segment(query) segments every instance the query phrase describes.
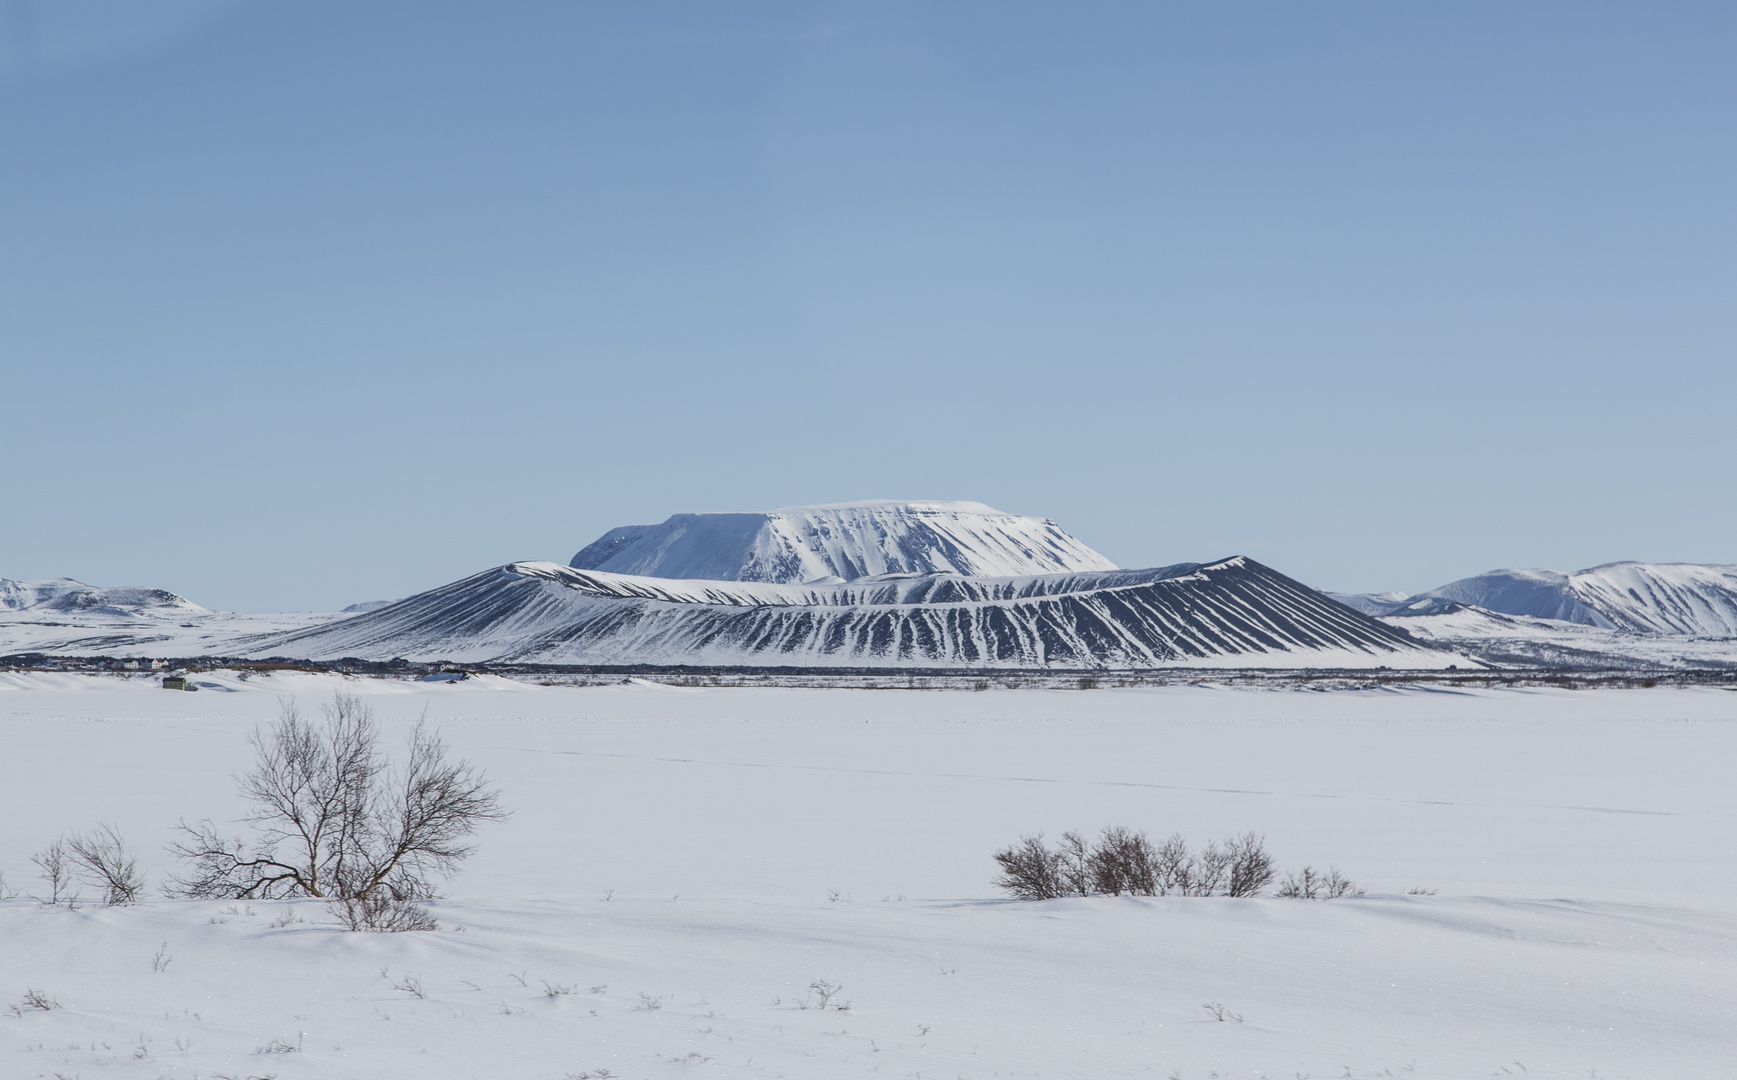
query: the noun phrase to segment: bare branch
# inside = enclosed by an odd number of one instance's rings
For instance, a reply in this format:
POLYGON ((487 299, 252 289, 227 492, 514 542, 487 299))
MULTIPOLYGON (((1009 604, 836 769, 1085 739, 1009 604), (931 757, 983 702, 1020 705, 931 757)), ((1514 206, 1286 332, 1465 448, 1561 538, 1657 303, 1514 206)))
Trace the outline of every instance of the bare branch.
POLYGON ((87 884, 101 891, 105 907, 132 904, 144 888, 144 879, 137 866, 136 860, 128 851, 124 840, 112 824, 104 823, 88 834, 75 834, 66 841, 68 856, 87 884))
POLYGON ((59 840, 31 856, 31 862, 39 868, 41 878, 49 887, 49 897, 36 899, 41 903, 48 905, 76 902, 77 898, 72 892, 71 866, 66 855, 66 846, 64 840, 59 840))

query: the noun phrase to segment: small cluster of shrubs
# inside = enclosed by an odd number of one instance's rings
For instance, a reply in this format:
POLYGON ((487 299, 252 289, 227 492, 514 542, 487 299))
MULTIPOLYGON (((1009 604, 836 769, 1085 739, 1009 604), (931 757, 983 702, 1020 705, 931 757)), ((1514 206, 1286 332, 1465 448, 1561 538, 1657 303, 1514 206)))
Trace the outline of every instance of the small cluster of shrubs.
MULTIPOLYGON (((1278 897, 1300 899, 1335 899, 1347 896, 1360 896, 1364 894, 1363 888, 1343 876, 1335 866, 1323 874, 1306 865, 1299 871, 1287 873, 1276 893, 1278 897)), ((1412 893, 1419 894, 1421 889, 1412 893)))
MULTIPOLYGON (((1021 837, 1019 842, 993 855, 1003 874, 993 883, 1020 900, 1043 900, 1079 896, 1257 896, 1277 879, 1278 872, 1261 836, 1249 832, 1191 850, 1180 833, 1154 844, 1145 833, 1111 825, 1092 842, 1070 829, 1052 846, 1041 835, 1021 837)), ((1286 875, 1276 895, 1306 899, 1320 899, 1362 894, 1362 889, 1340 875, 1336 868, 1324 875, 1308 867, 1286 875)))

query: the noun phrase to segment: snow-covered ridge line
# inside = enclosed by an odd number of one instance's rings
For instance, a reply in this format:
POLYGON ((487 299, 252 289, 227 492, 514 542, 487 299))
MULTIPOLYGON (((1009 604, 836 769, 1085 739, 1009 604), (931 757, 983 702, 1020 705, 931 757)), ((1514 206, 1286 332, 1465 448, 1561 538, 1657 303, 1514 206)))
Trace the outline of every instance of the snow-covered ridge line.
POLYGON ((949 573, 983 578, 1117 569, 1114 564, 1047 519, 1006 514, 976 502, 904 502, 885 500, 778 509, 757 513, 677 514, 660 524, 615 528, 577 553, 569 563, 575 568, 650 577, 779 583, 850 581, 889 574, 949 573))

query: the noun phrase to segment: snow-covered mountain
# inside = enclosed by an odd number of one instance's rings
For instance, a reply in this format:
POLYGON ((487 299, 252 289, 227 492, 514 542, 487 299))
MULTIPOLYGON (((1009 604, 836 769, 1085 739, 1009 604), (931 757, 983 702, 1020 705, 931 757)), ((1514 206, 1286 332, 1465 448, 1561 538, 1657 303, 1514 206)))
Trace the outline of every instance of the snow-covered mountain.
POLYGON ((1046 519, 1007 514, 975 502, 865 501, 747 513, 677 514, 661 524, 615 528, 577 553, 569 563, 573 568, 647 577, 782 583, 846 581, 893 573, 949 573, 983 578, 1117 569, 1114 564, 1046 519))
POLYGON ((576 664, 666 664, 829 667, 1138 668, 1190 664, 1242 667, 1435 668, 1468 663, 1463 656, 1419 644, 1408 635, 1324 598, 1318 593, 1250 559, 1237 557, 1206 565, 1187 564, 1159 569, 990 578, 944 574, 896 575, 839 583, 785 584, 673 579, 622 575, 537 562, 512 563, 337 623, 248 642, 247 655, 266 656, 576 664))
POLYGON ((1543 570, 1497 570, 1463 579, 1413 596, 1327 594, 1367 614, 1379 616, 1435 615, 1451 611, 1455 605, 1471 606, 1503 614, 1556 620, 1636 634, 1737 637, 1737 566, 1619 562, 1571 573, 1543 570))
POLYGON ((32 578, 28 579, 0 579, 0 611, 24 611, 119 616, 174 615, 185 613, 203 613, 205 609, 168 590, 143 587, 94 587, 69 578, 32 578))

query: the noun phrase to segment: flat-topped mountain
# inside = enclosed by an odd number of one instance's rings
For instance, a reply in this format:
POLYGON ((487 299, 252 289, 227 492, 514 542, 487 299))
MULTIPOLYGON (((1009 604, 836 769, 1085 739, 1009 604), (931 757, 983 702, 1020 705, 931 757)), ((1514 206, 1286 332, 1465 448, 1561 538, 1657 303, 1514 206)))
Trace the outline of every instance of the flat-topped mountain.
POLYGON ((1007 514, 977 502, 866 501, 743 513, 676 514, 660 524, 615 528, 577 553, 569 563, 573 568, 648 577, 780 583, 852 581, 881 575, 946 573, 974 577, 1003 577, 1117 569, 1116 565, 1072 536, 1049 519, 1007 514))

